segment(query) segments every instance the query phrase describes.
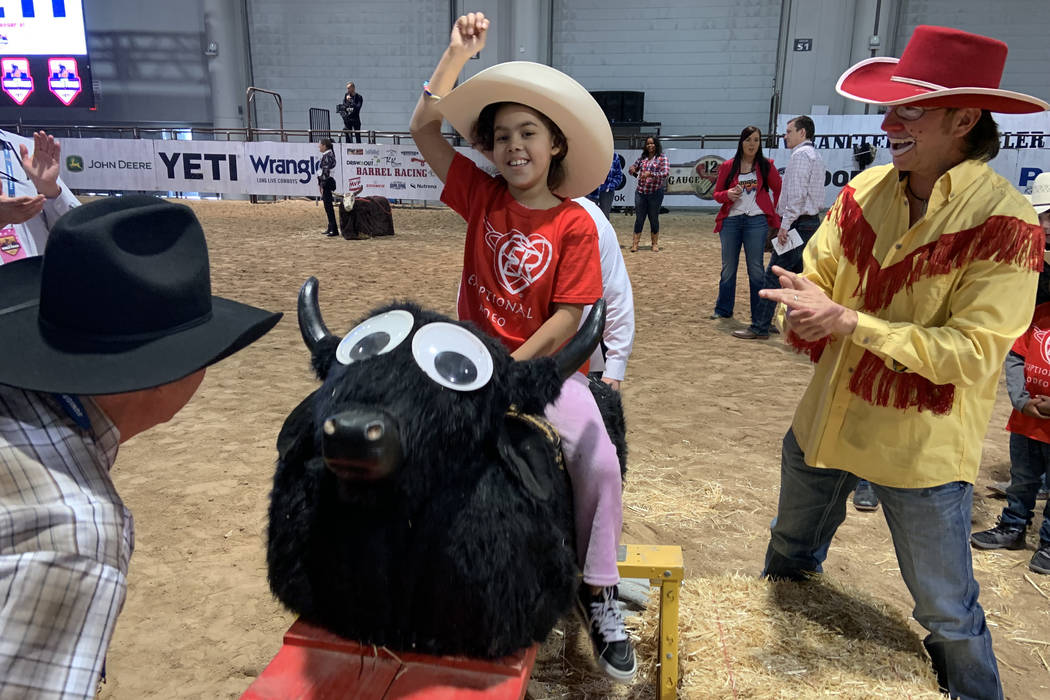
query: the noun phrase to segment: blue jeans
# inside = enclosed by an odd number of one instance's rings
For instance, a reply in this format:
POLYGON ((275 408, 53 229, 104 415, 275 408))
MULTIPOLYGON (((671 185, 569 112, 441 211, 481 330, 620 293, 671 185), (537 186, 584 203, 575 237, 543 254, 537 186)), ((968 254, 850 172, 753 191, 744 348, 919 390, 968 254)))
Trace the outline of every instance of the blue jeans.
POLYGON ((597 202, 600 208, 607 218, 611 218, 610 217, 615 195, 615 190, 609 190, 607 191, 600 191, 599 193, 597 202))
POLYGON ((635 196, 635 203, 636 217, 634 227, 634 234, 641 234, 645 219, 648 217, 651 234, 659 234, 659 213, 665 193, 665 188, 650 194, 643 194, 636 191, 635 196))
MULTIPOLYGON (((1002 513, 1000 522, 1004 525, 1026 528, 1033 518, 1037 494, 1041 486, 1044 475, 1050 475, 1050 445, 1016 433, 1011 433, 1009 443, 1011 464, 1010 475, 1010 484, 1007 490, 1007 504, 1002 513)), ((1041 544, 1050 544, 1050 499, 1043 508, 1043 521, 1039 532, 1041 544)))
MULTIPOLYGON (((780 289, 779 278, 771 271, 774 265, 800 274, 803 268, 802 257, 805 246, 820 225, 820 217, 813 215, 799 216, 791 225, 785 226, 789 229, 794 228, 799 233, 803 241, 804 245, 787 251, 782 255, 773 252, 769 263, 765 270, 761 289, 780 289)), ((776 307, 776 303, 770 300, 760 298, 750 329, 757 335, 768 335, 771 323, 776 307)))
POLYGON ((764 248, 769 228, 765 215, 748 216, 736 215, 723 220, 720 232, 721 252, 721 271, 718 295, 714 312, 721 317, 732 317, 734 308, 736 293, 736 280, 741 246, 744 251, 750 291, 750 306, 753 323, 760 299, 758 292, 762 288, 764 248))
MULTIPOLYGON (((942 689, 947 689, 953 698, 980 700, 1003 698, 991 637, 978 598, 979 588, 973 576, 969 537, 971 526, 972 484, 953 482, 936 487, 911 489, 886 487, 872 484, 882 504, 904 581, 914 599, 913 617, 930 632, 924 641, 942 689)), ((846 497, 859 479, 847 471, 809 467, 790 429, 783 439, 780 494, 777 516, 772 522, 763 575, 775 579, 804 580, 808 574, 819 572, 837 527, 845 520, 846 497)))

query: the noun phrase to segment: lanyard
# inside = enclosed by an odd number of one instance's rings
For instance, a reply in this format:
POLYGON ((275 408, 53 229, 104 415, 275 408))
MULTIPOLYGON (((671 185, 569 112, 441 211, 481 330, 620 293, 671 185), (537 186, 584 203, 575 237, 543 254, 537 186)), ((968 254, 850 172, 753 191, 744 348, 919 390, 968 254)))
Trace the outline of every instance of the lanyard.
POLYGON ((3 149, 5 165, 5 171, 8 176, 6 179, 7 181, 7 194, 10 198, 15 196, 15 183, 12 160, 11 159, 11 152, 14 148, 7 142, 3 140, 3 149))
POLYGON ((77 397, 69 394, 59 394, 53 394, 53 396, 64 410, 79 427, 87 431, 91 431, 91 423, 82 403, 77 397))

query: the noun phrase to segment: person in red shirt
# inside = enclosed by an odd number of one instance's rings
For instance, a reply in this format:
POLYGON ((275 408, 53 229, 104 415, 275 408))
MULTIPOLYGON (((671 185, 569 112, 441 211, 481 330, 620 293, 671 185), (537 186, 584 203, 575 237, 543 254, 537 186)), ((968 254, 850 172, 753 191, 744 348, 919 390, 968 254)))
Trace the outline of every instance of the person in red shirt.
POLYGON ((736 293, 736 278, 741 247, 744 251, 750 291, 751 326, 757 326, 756 315, 761 300, 758 293, 763 287, 764 268, 763 255, 768 232, 772 229, 779 229, 781 221, 776 209, 781 189, 781 178, 772 161, 764 157, 761 147, 761 133, 757 126, 747 126, 741 132, 735 156, 719 166, 713 198, 722 205, 716 217, 714 232, 719 234, 721 246, 721 270, 718 295, 711 319, 724 319, 733 317, 736 293))
MULTIPOLYGON (((599 106, 581 85, 551 67, 520 61, 491 67, 451 90, 468 59, 483 49, 490 22, 480 12, 459 17, 452 30, 449 45, 424 89, 412 118, 411 131, 418 148, 435 174, 446 184, 441 199, 468 222, 458 308, 459 318, 471 321, 502 342, 517 361, 552 354, 575 333, 584 307, 603 294, 596 226, 590 214, 571 198, 586 195, 605 179, 613 150, 612 133, 599 106), (451 147, 439 130, 444 117, 495 165, 499 175, 493 178, 451 147)), ((624 682, 633 678, 638 664, 615 597, 619 579, 616 557, 622 523, 622 487, 618 459, 584 375, 578 372, 564 384, 558 400, 547 408, 547 418, 558 429, 573 489, 578 554, 583 574, 579 603, 587 620, 599 667, 613 678, 624 682)))
MULTIPOLYGON (((1008 393, 1014 409, 1005 427, 1010 433, 1011 478, 1006 491, 1007 503, 995 527, 971 534, 971 544, 980 549, 1025 549, 1028 526, 1034 516, 1034 509, 1039 492, 1050 477, 1050 249, 1044 253, 1044 268, 1041 273, 1032 323, 1027 332, 1016 341, 1004 364, 1008 393)), ((1044 506, 1039 545, 1028 567, 1036 573, 1050 574, 1050 500, 1044 506)), ((1043 173, 1037 178, 1031 199, 1050 243, 1050 174, 1043 173)))

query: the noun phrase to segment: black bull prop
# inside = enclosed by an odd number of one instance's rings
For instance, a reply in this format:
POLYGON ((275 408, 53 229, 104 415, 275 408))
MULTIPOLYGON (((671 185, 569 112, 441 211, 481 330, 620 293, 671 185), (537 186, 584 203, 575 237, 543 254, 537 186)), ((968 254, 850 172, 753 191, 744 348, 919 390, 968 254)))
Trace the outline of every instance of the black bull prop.
MULTIPOLYGON (((348 638, 393 649, 489 657, 501 656, 544 639, 560 617, 569 610, 579 583, 570 486, 555 435, 538 417, 557 396, 564 381, 586 361, 599 340, 604 323, 604 301, 599 301, 578 333, 556 355, 516 363, 501 344, 476 329, 410 303, 397 303, 378 309, 341 339, 328 331, 319 312, 316 280, 310 277, 299 294, 299 325, 322 385, 289 414, 278 438, 279 455, 271 498, 267 557, 271 590, 292 612, 348 638)), ((593 389, 624 465, 624 423, 618 394, 602 384, 593 389)))

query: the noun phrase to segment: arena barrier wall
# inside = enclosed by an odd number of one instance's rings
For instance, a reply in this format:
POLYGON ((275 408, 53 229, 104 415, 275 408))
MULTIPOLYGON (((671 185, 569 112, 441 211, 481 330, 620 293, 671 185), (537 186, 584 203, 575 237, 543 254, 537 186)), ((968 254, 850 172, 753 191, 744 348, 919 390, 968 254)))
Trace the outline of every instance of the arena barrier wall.
MULTIPOLYGON (((129 191, 190 192, 249 195, 318 196, 316 176, 321 157, 316 144, 310 143, 63 138, 62 179, 75 191, 129 191)), ((360 189, 362 194, 405 200, 438 200, 442 187, 409 139, 399 144, 335 144, 338 160, 334 176, 341 192, 360 189)), ((734 155, 734 149, 704 149, 666 148, 672 171, 664 204, 668 207, 718 207, 712 196, 719 163, 734 155)), ((1028 192, 1036 175, 1050 169, 1050 136, 1045 144, 1027 138, 1021 148, 1007 137, 1005 146, 990 165, 1021 191, 1028 192)), ((823 148, 817 145, 826 167, 826 206, 830 206, 842 186, 860 171, 851 148, 823 148)), ((615 206, 633 206, 635 179, 625 172, 638 156, 639 150, 617 150, 624 161, 625 181, 616 194, 615 206)), ((788 148, 765 149, 764 153, 782 172, 790 155, 788 148)), ((495 168, 478 152, 460 146, 458 150, 493 173, 495 168)), ((887 149, 877 149, 874 164, 889 163, 887 149)))

